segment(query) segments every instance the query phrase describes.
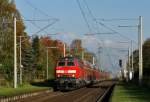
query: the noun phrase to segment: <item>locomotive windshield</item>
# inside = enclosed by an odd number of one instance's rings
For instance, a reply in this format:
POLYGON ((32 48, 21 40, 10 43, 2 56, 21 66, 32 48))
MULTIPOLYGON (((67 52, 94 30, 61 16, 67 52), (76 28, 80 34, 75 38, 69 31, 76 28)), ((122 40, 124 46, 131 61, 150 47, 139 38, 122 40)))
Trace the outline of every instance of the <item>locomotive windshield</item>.
POLYGON ((65 66, 65 62, 60 62, 59 61, 58 66, 65 66))
POLYGON ((67 66, 75 66, 74 62, 67 62, 67 66))

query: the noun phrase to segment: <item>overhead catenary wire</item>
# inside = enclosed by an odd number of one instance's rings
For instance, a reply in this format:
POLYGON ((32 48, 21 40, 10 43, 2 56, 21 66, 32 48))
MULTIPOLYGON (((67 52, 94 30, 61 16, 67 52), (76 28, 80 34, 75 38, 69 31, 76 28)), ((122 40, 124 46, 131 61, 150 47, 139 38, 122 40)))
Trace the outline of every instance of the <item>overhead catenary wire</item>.
POLYGON ((129 40, 130 42, 132 40, 136 45, 137 43, 137 42, 133 40, 126 36, 125 36, 119 32, 107 26, 103 23, 102 22, 98 22, 99 24, 107 29, 112 31, 124 38, 129 40))
POLYGON ((131 18, 126 18, 122 19, 124 18, 119 18, 107 19, 103 19, 97 18, 98 20, 105 21, 134 21, 139 19, 131 18))
MULTIPOLYGON (((106 22, 109 21, 137 21, 139 19, 133 18, 115 18, 111 19, 95 19, 97 22, 97 20, 106 21, 106 22)), ((116 34, 118 34, 123 37, 134 42, 136 45, 137 43, 137 42, 133 40, 126 36, 125 36, 119 32, 115 30, 110 28, 110 27, 107 26, 103 23, 99 21, 98 23, 102 25, 103 26, 104 24, 105 28, 116 31, 116 34)), ((132 25, 120 26, 120 25, 117 27, 138 27, 138 25, 132 25)))
POLYGON ((76 0, 80 10, 82 15, 87 27, 88 27, 90 34, 92 31, 92 30, 88 21, 84 12, 82 8, 79 0, 76 0))
MULTIPOLYGON (((41 20, 25 20, 23 21, 28 21, 34 26, 39 29, 40 29, 42 28, 37 25, 36 24, 34 21, 43 21, 41 20)), ((46 31, 43 32, 48 33, 46 31)), ((22 16, 25 18, 23 15, 22 16)), ((45 20, 44 19, 44 21, 45 21, 45 20)))
MULTIPOLYGON (((137 42, 133 40, 126 36, 125 36, 119 32, 107 26, 103 23, 99 21, 97 21, 97 19, 94 20, 102 26, 109 30, 114 31, 112 32, 116 32, 116 34, 117 34, 124 38, 130 40, 128 41, 133 41, 136 45, 137 43, 137 42)), ((126 20, 127 20, 127 19, 126 18, 126 20)))
MULTIPOLYGON (((114 33, 119 33, 114 30, 108 27, 104 24, 100 22, 97 21, 95 16, 93 14, 86 1, 87 0, 84 0, 85 3, 90 14, 93 19, 96 23, 97 24, 99 24, 108 29, 114 33)), ((128 37, 127 39, 129 39, 128 37)), ((125 35, 125 37, 126 37, 126 36, 125 35)))
MULTIPOLYGON (((96 19, 96 18, 93 14, 87 2, 85 1, 87 0, 84 0, 84 2, 89 12, 89 13, 94 21, 95 21, 97 27, 97 29, 99 25, 97 24, 99 24, 96 19)), ((117 33, 115 32, 113 31, 113 33, 117 33)), ((107 34, 106 32, 105 34, 107 34)), ((99 31, 98 30, 98 32, 99 32, 99 31)), ((109 33, 110 33, 110 32, 109 31, 109 33)))
MULTIPOLYGON (((86 5, 87 9, 89 13, 92 18, 93 21, 95 18, 90 8, 89 7, 87 2, 85 1, 87 0, 83 0, 85 5, 86 5)), ((99 27, 96 22, 96 29, 99 33, 100 31, 99 32, 99 27)))
MULTIPOLYGON (((95 16, 94 18, 94 16, 86 1, 87 0, 84 0, 85 3, 89 12, 91 16, 92 18, 93 16, 93 20, 98 24, 99 24, 109 30, 113 32, 114 34, 114 32, 122 37, 126 39, 131 40, 135 43, 137 44, 137 42, 131 39, 126 36, 125 36, 119 32, 107 26, 103 23, 99 21, 98 22, 95 16)), ((110 19, 113 20, 138 20, 136 19, 110 19)))
POLYGON ((40 9, 36 7, 28 0, 24 0, 24 2, 36 11, 45 16, 46 16, 50 18, 53 18, 50 16, 46 13, 40 9))
MULTIPOLYGON (((92 13, 92 12, 89 7, 86 1, 87 0, 84 0, 84 4, 85 3, 90 14, 94 21, 95 18, 93 14, 92 13)), ((109 58, 108 58, 110 63, 114 70, 114 68, 115 68, 113 64, 110 56, 108 51, 105 52, 107 52, 107 56, 109 56, 109 58)), ((102 41, 102 46, 105 47, 105 45, 104 41, 100 39, 101 43, 102 41)), ((97 21, 95 21, 96 23, 97 29, 98 27, 98 26, 97 23, 98 25, 97 21)), ((100 35, 100 32, 99 33, 100 35)), ((107 33, 106 32, 106 34, 107 34, 107 33)), ((110 34, 111 34, 111 33, 110 32, 110 34)))
MULTIPOLYGON (((30 21, 30 23, 33 23, 31 24, 35 26, 39 29, 42 29, 42 28, 35 24, 37 23, 34 23, 34 21, 39 22, 45 22, 53 20, 54 22, 60 20, 56 18, 53 18, 50 16, 45 12, 38 8, 34 5, 28 0, 24 0, 24 2, 36 11, 43 15, 48 17, 48 19, 26 19, 23 21, 30 21)), ((44 28, 44 32, 47 33, 45 30, 44 28)), ((48 26, 48 25, 47 24, 47 26, 48 26)), ((39 30, 39 31, 40 31, 41 30, 39 30)), ((36 33, 37 33, 37 32, 36 31, 36 33)))
MULTIPOLYGON (((129 40, 131 40, 131 39, 123 35, 117 31, 112 29, 113 28, 111 28, 107 26, 101 22, 99 22, 97 21, 92 13, 92 12, 89 7, 86 1, 87 0, 84 0, 85 3, 90 14, 93 19, 96 23, 96 24, 100 24, 101 25, 107 29, 113 32, 114 34, 114 32, 120 35, 120 36, 129 40)), ((111 62, 111 64, 114 69, 114 66, 112 62, 112 59, 107 49, 106 53, 107 51, 107 55, 109 58, 108 57, 110 64, 111 62)), ((126 19, 119 19, 122 20, 128 20, 126 19)), ((104 43, 102 39, 102 41, 104 47, 104 43)), ((136 43, 135 40, 134 42, 136 43)))
POLYGON ((39 33, 44 30, 51 26, 51 25, 56 24, 54 23, 58 21, 55 21, 47 25, 35 33, 35 34, 39 33))
MULTIPOLYGON (((42 28, 35 24, 34 21, 39 22, 46 22, 52 20, 57 21, 60 19, 54 18, 53 18, 46 13, 40 9, 36 7, 28 0, 24 0, 24 2, 36 11, 37 11, 41 14, 48 17, 48 19, 31 19, 33 20, 29 19, 25 19, 24 21, 31 21, 29 22, 33 24, 32 25, 36 26, 39 30, 40 29, 38 32, 42 29, 42 28)), ((46 31, 43 32, 48 33, 46 31)), ((43 30, 45 30, 44 28, 43 30)), ((24 16, 24 18, 25 18, 25 17, 24 16)), ((50 25, 51 25, 51 24, 50 23, 50 25)), ((48 26, 48 25, 47 24, 47 26, 48 26)), ((37 33, 37 32, 36 31, 36 33, 37 33)))
MULTIPOLYGON (((94 15, 92 14, 92 11, 90 9, 86 1, 84 0, 84 2, 86 6, 91 17, 92 17, 93 20, 95 19, 94 15)), ((104 48, 105 44, 104 44, 104 41, 100 39, 99 39, 102 42, 102 45, 104 48)), ((98 33, 97 34, 103 34, 99 32, 99 29, 97 29, 98 30, 98 33)), ((96 27, 98 28, 98 25, 96 21, 96 27)), ((93 34, 89 34, 89 35, 93 35, 93 34)), ((87 35, 88 35, 88 34, 87 35)), ((95 34, 94 35, 95 35, 95 34)))
MULTIPOLYGON (((25 3, 33 9, 39 13, 49 18, 47 19, 34 20, 26 19, 26 21, 34 21, 39 22, 44 21, 42 22, 53 20, 58 21, 60 19, 56 18, 55 18, 47 14, 48 13, 44 11, 39 8, 35 5, 29 0, 24 0, 25 3)), ((36 24, 36 26, 37 26, 37 25, 36 24)), ((39 27, 38 26, 38 28, 39 28, 39 27)), ((50 35, 50 34, 49 33, 49 35, 50 35)))
MULTIPOLYGON (((35 36, 38 32, 39 33, 43 31, 48 34, 47 31, 44 30, 51 26, 59 20, 60 19, 54 18, 50 16, 45 12, 38 8, 34 5, 28 0, 24 0, 25 3, 36 11, 45 16, 49 18, 45 19, 25 19, 27 18, 22 15, 20 15, 24 18, 26 18, 22 20, 27 21, 28 21, 34 26, 39 29, 38 30, 38 31, 33 34, 32 33, 32 38, 34 34, 35 36), (49 24, 42 28, 35 23, 36 22, 45 22, 50 21, 53 20, 53 22, 49 24)), ((26 41, 27 40, 23 40, 22 42, 26 41)))
POLYGON ((23 21, 32 21, 41 22, 45 22, 53 20, 58 20, 60 19, 52 18, 50 19, 23 19, 23 21))
MULTIPOLYGON (((48 33, 44 30, 46 29, 54 24, 59 20, 57 19, 53 22, 47 25, 42 28, 37 25, 35 24, 37 23, 32 22, 34 21, 43 21, 39 19, 40 20, 34 20, 32 21, 31 19, 29 20, 30 19, 26 19, 26 17, 22 15, 21 15, 24 19, 25 21, 29 21, 32 25, 39 29, 38 31, 33 34, 32 33, 32 38, 35 34, 36 35, 41 32, 44 31, 46 33, 48 33)), ((20 42, 25 42, 27 39, 23 40, 20 42)))
POLYGON ((104 33, 93 33, 83 34, 88 36, 93 35, 110 35, 116 33, 114 32, 108 32, 104 33))

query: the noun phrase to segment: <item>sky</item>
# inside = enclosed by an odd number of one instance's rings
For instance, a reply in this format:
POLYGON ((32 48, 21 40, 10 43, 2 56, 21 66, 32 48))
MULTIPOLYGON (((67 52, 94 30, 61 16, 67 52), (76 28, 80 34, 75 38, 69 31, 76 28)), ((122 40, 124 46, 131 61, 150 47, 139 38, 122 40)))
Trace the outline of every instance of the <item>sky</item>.
MULTIPOLYGON (((97 49, 100 45, 104 49, 106 49, 102 51, 101 58, 102 66, 109 70, 113 72, 117 72, 119 70, 118 65, 118 59, 126 57, 126 53, 121 53, 113 48, 121 47, 126 48, 131 45, 129 43, 123 44, 119 44, 117 43, 121 41, 125 42, 129 42, 129 40, 133 40, 134 49, 138 48, 137 47, 137 26, 139 22, 138 20, 139 16, 143 16, 143 24, 144 40, 150 37, 149 31, 150 32, 149 26, 150 28, 150 12, 149 14, 150 6, 150 0, 85 0, 88 5, 88 6, 90 10, 89 12, 87 6, 84 1, 84 0, 79 0, 79 2, 84 13, 84 15, 91 29, 90 31, 87 26, 87 25, 77 2, 77 0, 16 0, 16 5, 18 9, 21 13, 25 20, 28 19, 33 20, 38 19, 56 19, 60 20, 56 22, 51 26, 49 27, 44 31, 39 33, 42 34, 46 34, 44 33, 53 34, 57 33, 57 35, 51 35, 52 38, 60 39, 70 44, 72 40, 76 38, 80 38, 83 40, 83 44, 86 48, 90 50, 90 51, 97 52, 97 49), (96 23, 94 19, 106 25, 116 31, 120 33, 118 34, 103 34, 91 36, 86 36, 83 34, 94 33, 113 33, 112 31, 107 29, 98 23, 96 23), (102 21, 102 19, 131 19, 129 20, 121 21, 117 20, 107 21, 102 21), (134 26, 136 27, 125 28, 117 27, 120 26, 126 26, 126 25, 130 26, 134 26), (90 12, 93 12, 92 13, 94 17, 92 17, 90 12)), ((39 31, 39 29, 45 27, 45 26, 54 22, 54 20, 39 22, 32 21, 34 22, 24 21, 24 22, 26 26, 26 31, 31 35, 39 31)))

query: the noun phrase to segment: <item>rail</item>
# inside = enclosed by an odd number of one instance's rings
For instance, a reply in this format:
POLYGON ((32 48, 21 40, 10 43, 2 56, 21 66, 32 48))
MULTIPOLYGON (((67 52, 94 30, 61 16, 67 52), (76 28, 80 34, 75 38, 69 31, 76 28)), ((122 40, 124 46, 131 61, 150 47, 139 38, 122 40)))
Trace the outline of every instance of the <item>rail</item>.
POLYGON ((114 83, 113 85, 112 85, 109 87, 107 89, 104 93, 103 95, 99 95, 96 101, 97 102, 108 102, 110 98, 112 92, 115 85, 114 83))

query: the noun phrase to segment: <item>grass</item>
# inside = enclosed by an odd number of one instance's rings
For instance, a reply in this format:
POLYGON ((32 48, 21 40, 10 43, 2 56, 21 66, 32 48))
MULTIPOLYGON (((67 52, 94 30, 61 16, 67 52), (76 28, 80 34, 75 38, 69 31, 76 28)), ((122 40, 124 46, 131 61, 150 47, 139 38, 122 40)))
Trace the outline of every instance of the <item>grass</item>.
POLYGON ((48 89, 50 89, 50 87, 42 86, 26 85, 22 86, 21 86, 15 89, 13 88, 4 87, 0 87, 0 96, 9 96, 21 94, 30 92, 43 90, 48 89))
POLYGON ((150 102, 150 89, 142 87, 138 87, 137 85, 133 84, 119 84, 115 86, 110 102, 150 102))

